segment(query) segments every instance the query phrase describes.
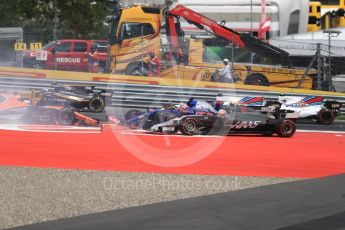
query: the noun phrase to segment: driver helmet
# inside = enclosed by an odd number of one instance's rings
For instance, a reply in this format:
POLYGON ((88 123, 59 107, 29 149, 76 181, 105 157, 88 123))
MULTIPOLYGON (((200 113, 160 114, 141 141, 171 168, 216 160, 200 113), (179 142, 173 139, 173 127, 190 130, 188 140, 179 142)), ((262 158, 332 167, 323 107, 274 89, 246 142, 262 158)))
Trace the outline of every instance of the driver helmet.
POLYGON ((223 63, 226 64, 230 63, 229 62, 229 59, 225 58, 224 60, 223 58, 223 63))
POLYGON ((222 109, 221 108, 218 112, 218 115, 221 116, 225 116, 226 114, 226 110, 222 109))
POLYGON ((195 107, 197 103, 197 101, 195 99, 191 97, 191 99, 190 97, 187 103, 187 106, 191 107, 195 107))

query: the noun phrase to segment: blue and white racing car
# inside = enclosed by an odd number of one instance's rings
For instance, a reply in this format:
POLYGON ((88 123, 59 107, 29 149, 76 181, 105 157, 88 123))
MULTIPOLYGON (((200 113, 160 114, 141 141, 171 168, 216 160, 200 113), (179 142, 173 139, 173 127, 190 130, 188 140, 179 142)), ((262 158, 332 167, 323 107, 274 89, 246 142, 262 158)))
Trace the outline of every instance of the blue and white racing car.
POLYGON ((205 101, 197 101, 192 98, 190 98, 188 102, 174 105, 168 105, 161 108, 155 109, 149 109, 145 112, 141 112, 137 110, 132 110, 128 111, 125 115, 125 122, 127 126, 134 129, 141 128, 145 130, 149 130, 153 125, 167 121, 173 118, 180 117, 183 115, 187 115, 212 113, 217 113, 216 109, 205 101))
POLYGON ((221 96, 217 98, 217 102, 223 105, 235 104, 253 108, 254 109, 261 110, 262 112, 269 111, 271 106, 275 106, 281 110, 285 110, 297 112, 299 113, 298 119, 311 119, 316 121, 321 124, 330 125, 332 124, 336 116, 340 114, 340 110, 342 103, 335 101, 325 100, 325 98, 321 96, 279 96, 277 100, 267 100, 263 97, 248 96, 248 97, 221 96))

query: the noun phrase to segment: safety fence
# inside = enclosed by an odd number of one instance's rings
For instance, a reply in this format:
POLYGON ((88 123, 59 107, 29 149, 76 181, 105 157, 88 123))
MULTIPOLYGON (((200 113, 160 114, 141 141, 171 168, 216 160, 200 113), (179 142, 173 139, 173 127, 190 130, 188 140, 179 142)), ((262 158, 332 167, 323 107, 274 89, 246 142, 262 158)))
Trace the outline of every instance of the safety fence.
MULTIPOLYGON (((268 99, 276 99, 281 93, 277 92, 241 90, 233 88, 201 88, 179 87, 157 85, 137 84, 102 82, 66 80, 48 79, 43 79, 12 77, 0 77, 0 90, 3 91, 34 90, 34 89, 39 90, 52 88, 53 83, 72 85, 92 85, 100 89, 105 89, 114 91, 110 105, 114 107, 122 107, 143 109, 149 107, 158 107, 164 105, 185 102, 191 97, 198 99, 203 99, 209 101, 215 100, 216 96, 220 94, 224 96, 262 96, 268 99)), ((336 100, 345 104, 345 97, 341 96, 329 96, 325 95, 325 98, 329 100, 336 100)), ((309 94, 293 93, 285 93, 284 95, 298 96, 299 95, 307 95, 309 94)), ((345 112, 344 106, 342 112, 345 112)))

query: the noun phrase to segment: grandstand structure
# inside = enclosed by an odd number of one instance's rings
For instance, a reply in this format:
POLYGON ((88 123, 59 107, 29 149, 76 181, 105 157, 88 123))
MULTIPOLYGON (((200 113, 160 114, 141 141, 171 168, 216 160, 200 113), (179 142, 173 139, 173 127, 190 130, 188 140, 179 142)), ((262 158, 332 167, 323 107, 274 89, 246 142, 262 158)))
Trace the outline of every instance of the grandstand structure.
MULTIPOLYGON (((270 44, 274 45, 285 50, 291 54, 289 55, 306 55, 311 56, 315 54, 316 50, 316 46, 318 43, 322 44, 322 49, 321 54, 327 56, 329 51, 328 47, 329 45, 329 40, 328 35, 322 31, 317 31, 315 32, 311 32, 302 34, 298 34, 272 39, 270 40, 270 44)), ((336 37, 332 37, 332 41, 331 48, 332 56, 340 56, 345 57, 345 28, 341 28, 336 31, 342 32, 336 37)))

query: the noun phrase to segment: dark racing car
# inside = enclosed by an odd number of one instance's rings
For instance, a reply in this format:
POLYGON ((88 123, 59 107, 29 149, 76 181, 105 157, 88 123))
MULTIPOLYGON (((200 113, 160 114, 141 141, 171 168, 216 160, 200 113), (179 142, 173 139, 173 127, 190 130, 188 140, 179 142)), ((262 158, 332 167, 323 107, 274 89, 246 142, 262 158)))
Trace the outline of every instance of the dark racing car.
POLYGON ((227 135, 236 133, 249 134, 253 133, 267 135, 269 136, 275 134, 281 137, 290 137, 294 135, 296 128, 294 120, 298 114, 294 113, 290 113, 290 111, 277 110, 272 106, 272 110, 265 113, 247 107, 236 105, 230 105, 226 108, 216 111, 210 112, 212 107, 211 105, 206 102, 199 102, 204 104, 203 108, 208 108, 209 111, 196 111, 196 113, 191 115, 184 115, 153 126, 151 127, 151 131, 156 132, 173 133, 179 131, 185 135, 210 134, 227 135))
POLYGON ((68 126, 74 125, 93 126, 99 126, 99 122, 94 119, 84 115, 70 108, 66 108, 61 106, 46 106, 32 105, 31 101, 26 100, 22 100, 18 95, 8 94, 0 94, 0 123, 10 124, 11 123, 41 124, 48 124, 68 126))
POLYGON ((52 89, 47 89, 40 91, 31 91, 18 93, 23 100, 28 99, 34 104, 40 106, 59 106, 71 108, 81 111, 100 112, 104 111, 107 101, 112 101, 106 99, 111 97, 113 92, 108 92, 103 89, 98 89, 93 86, 81 86, 59 85, 53 84, 52 89))

